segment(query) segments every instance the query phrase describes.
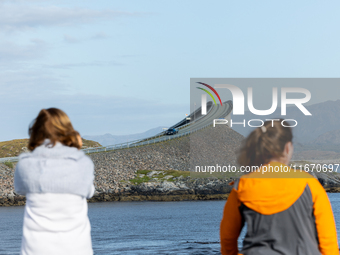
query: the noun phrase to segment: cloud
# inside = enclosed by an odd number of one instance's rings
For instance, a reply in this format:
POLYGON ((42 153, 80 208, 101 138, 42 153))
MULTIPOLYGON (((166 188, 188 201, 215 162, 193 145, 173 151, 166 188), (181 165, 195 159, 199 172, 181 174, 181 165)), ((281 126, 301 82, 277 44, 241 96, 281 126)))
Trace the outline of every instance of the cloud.
POLYGON ((64 41, 68 43, 79 43, 80 41, 79 39, 69 35, 64 35, 64 41))
POLYGON ((42 72, 38 69, 29 68, 28 70, 20 71, 0 71, 0 96, 1 122, 6 124, 0 125, 0 141, 27 137, 27 128, 29 124, 36 116, 42 108, 56 107, 64 110, 70 117, 76 129, 83 134, 89 135, 110 133, 115 134, 129 134, 141 132, 160 125, 171 125, 178 121, 183 117, 183 113, 187 111, 188 106, 185 104, 174 104, 162 102, 161 100, 149 100, 142 98, 136 98, 111 95, 100 95, 80 93, 74 89, 71 85, 66 82, 68 77, 60 76, 46 69, 42 72))
POLYGON ((106 33, 102 32, 98 32, 100 33, 97 33, 91 37, 91 39, 98 40, 107 39, 109 37, 106 33))
POLYGON ((45 53, 48 47, 46 43, 44 41, 37 39, 33 39, 29 44, 25 45, 20 45, 16 43, 12 42, 4 42, 0 44, 0 62, 5 62, 5 63, 14 61, 21 60, 33 59, 42 57, 45 53))
POLYGON ((70 69, 76 67, 86 67, 91 66, 95 67, 112 66, 121 66, 124 64, 114 61, 92 61, 92 62, 74 63, 56 64, 44 65, 43 67, 49 68, 60 69, 70 69))
POLYGON ((35 2, 43 2, 48 0, 0 0, 0 3, 7 3, 5 2, 12 3, 20 3, 35 2))
MULTIPOLYGON (((115 134, 129 134, 141 132, 160 125, 170 125, 176 123, 183 117, 183 113, 188 106, 184 104, 168 104, 158 101, 153 101, 137 98, 122 97, 113 95, 105 96, 75 93, 77 94, 70 94, 54 93, 51 91, 44 90, 39 94, 32 92, 41 89, 40 87, 31 86, 32 93, 26 94, 27 92, 24 87, 23 93, 0 95, 0 108, 7 110, 2 112, 2 122, 8 124, 0 126, 0 141, 18 138, 27 137, 27 129, 28 125, 36 116, 42 108, 56 107, 65 111, 70 117, 76 129, 83 135, 89 135, 110 133, 115 134)), ((16 89, 20 89, 19 85, 16 89)))
POLYGON ((80 8, 68 8, 53 6, 41 6, 9 5, 3 4, 0 9, 0 29, 8 31, 13 31, 31 29, 46 26, 64 26, 81 24, 103 19, 113 19, 122 16, 131 16, 140 15, 137 13, 125 12, 109 10, 95 10, 80 8))
POLYGON ((49 94, 62 93, 68 93, 73 92, 71 87, 64 81, 64 77, 59 76, 47 70, 42 71, 31 68, 24 68, 24 70, 6 71, 0 72, 0 96, 3 96, 2 101, 5 98, 10 98, 17 99, 21 101, 27 97, 34 98, 32 97, 48 96, 49 94))
POLYGON ((109 37, 106 33, 102 32, 99 32, 92 36, 85 38, 77 38, 71 35, 66 34, 65 36, 64 34, 64 41, 68 43, 74 44, 75 43, 79 43, 84 41, 95 40, 101 40, 109 38, 109 37))

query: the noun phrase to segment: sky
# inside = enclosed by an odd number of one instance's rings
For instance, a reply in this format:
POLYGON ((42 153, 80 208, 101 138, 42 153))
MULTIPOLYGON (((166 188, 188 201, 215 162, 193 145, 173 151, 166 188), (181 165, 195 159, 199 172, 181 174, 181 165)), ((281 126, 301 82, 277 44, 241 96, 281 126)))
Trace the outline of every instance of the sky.
MULTIPOLYGON (((189 0, 180 1, 138 0, 67 0, 0 0, 0 141, 27 137, 28 126, 43 108, 56 107, 66 111, 75 127, 82 135, 101 135, 107 133, 118 135, 138 133, 159 126, 169 126, 181 120, 190 110, 190 78, 261 78, 300 78, 298 77, 316 78, 339 77, 340 52, 339 47, 340 1, 235 1, 217 0, 211 1, 189 0)), ((333 92, 332 101, 338 98, 333 92)))

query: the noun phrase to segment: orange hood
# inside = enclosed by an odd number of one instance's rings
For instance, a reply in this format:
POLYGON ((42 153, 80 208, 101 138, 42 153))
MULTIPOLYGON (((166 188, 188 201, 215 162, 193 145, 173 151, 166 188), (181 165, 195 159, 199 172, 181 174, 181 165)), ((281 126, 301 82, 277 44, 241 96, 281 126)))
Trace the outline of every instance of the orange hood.
POLYGON ((240 178, 237 190, 239 200, 245 205, 256 212, 266 215, 277 213, 288 209, 303 193, 309 180, 314 177, 306 172, 289 168, 289 172, 266 172, 262 173, 263 167, 283 167, 289 167, 279 162, 271 162, 259 169, 259 171, 248 174, 240 178))

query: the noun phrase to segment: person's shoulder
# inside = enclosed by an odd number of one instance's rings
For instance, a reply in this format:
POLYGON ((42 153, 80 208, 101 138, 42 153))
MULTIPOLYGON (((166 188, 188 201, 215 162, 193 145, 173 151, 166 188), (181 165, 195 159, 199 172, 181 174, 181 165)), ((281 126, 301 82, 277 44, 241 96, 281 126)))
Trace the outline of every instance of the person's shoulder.
POLYGON ((20 154, 18 162, 19 165, 24 165, 32 163, 36 163, 40 161, 51 161, 56 162, 56 159, 59 163, 57 164, 66 164, 62 162, 68 161, 67 165, 72 161, 75 163, 93 165, 93 163, 90 157, 86 155, 83 151, 75 147, 71 147, 58 143, 56 145, 52 146, 41 145, 36 148, 31 152, 25 153, 20 154))
POLYGON ((286 165, 282 164, 282 171, 280 167, 275 170, 275 168, 271 169, 264 169, 260 168, 256 171, 242 175, 239 180, 238 187, 239 190, 250 189, 256 189, 260 188, 269 190, 276 186, 293 186, 302 188, 309 184, 310 184, 312 190, 318 187, 319 182, 314 176, 309 173, 302 170, 294 169, 286 165), (286 169, 283 168, 285 165, 286 169))
POLYGON ((86 168, 92 170, 94 168, 94 164, 91 158, 82 151, 80 151, 82 154, 82 156, 77 159, 77 163, 81 166, 79 167, 86 168))
POLYGON ((25 152, 22 156, 22 158, 27 158, 27 157, 31 158, 52 159, 72 159, 77 161, 83 159, 85 155, 85 153, 77 148, 65 145, 59 142, 55 144, 48 143, 47 139, 43 144, 35 148, 32 152, 27 154, 25 152))
POLYGON ((23 171, 26 167, 31 165, 32 164, 31 160, 32 154, 32 152, 24 152, 26 153, 21 153, 18 157, 18 161, 15 168, 16 170, 16 172, 21 171, 23 171))
POLYGON ((324 191, 324 189, 319 180, 317 177, 307 172, 303 171, 305 176, 306 176, 307 183, 311 190, 312 191, 320 191, 320 190, 324 191))
POLYGON ((92 160, 89 156, 82 152, 83 154, 83 155, 80 159, 79 157, 79 161, 83 162, 84 164, 88 164, 93 165, 93 161, 92 160))
POLYGON ((23 152, 25 153, 21 153, 18 157, 19 160, 30 157, 32 153, 30 152, 23 152))

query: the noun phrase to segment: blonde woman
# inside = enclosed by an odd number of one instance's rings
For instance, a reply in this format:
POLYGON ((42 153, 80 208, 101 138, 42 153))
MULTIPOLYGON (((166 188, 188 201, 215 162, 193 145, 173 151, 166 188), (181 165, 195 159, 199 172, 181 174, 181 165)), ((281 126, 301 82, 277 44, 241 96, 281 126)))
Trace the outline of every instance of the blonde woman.
POLYGON ((26 203, 24 217, 21 255, 88 255, 93 254, 90 234, 91 228, 87 213, 88 209, 86 198, 90 198, 94 192, 94 166, 90 158, 80 151, 82 144, 79 133, 75 131, 68 116, 61 110, 54 108, 42 109, 29 130, 30 137, 28 147, 32 152, 20 154, 15 173, 15 189, 18 194, 26 195, 26 203))

